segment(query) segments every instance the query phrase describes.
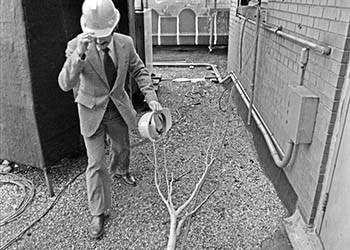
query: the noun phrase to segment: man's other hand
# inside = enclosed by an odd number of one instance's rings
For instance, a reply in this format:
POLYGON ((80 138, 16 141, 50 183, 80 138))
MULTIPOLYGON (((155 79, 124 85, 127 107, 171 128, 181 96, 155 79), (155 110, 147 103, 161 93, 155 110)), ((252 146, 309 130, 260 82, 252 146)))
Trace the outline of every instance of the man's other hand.
POLYGON ((162 108, 161 104, 157 101, 153 100, 149 102, 149 106, 152 111, 157 111, 162 109, 162 108))

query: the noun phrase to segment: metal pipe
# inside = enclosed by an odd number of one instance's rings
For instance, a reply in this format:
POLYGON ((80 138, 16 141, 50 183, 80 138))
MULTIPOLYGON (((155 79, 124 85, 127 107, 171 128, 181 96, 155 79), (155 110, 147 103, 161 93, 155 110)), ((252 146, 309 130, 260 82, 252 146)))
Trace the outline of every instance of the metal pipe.
MULTIPOLYGON (((209 46, 208 45, 209 52, 212 52, 213 48, 214 26, 215 17, 217 10, 217 0, 214 0, 214 11, 212 15, 211 16, 211 31, 210 35, 209 46)), ((215 45, 215 42, 214 43, 215 45)))
MULTIPOLYGON (((271 155, 277 167, 282 168, 286 167, 290 161, 294 151, 294 144, 290 139, 289 144, 285 155, 282 150, 279 146, 276 140, 266 125, 261 116, 253 105, 252 108, 252 115, 267 144, 271 155)), ((227 76, 223 80, 215 65, 207 63, 192 63, 172 62, 174 63, 168 62, 153 62, 153 66, 164 67, 168 66, 179 67, 187 67, 191 66, 206 67, 212 67, 213 71, 220 83, 226 81, 230 77, 233 82, 236 83, 235 87, 236 87, 242 98, 247 107, 249 107, 249 98, 241 86, 239 80, 233 72, 232 72, 227 76)))
MULTIPOLYGON (((282 27, 272 27, 271 25, 264 23, 261 24, 261 25, 263 29, 274 33, 293 42, 300 44, 302 46, 307 47, 314 50, 323 55, 330 55, 331 51, 331 48, 327 46, 323 46, 319 44, 309 41, 305 39, 301 38, 295 36, 282 31, 282 27)), ((237 14, 238 17, 242 19, 246 19, 249 23, 256 24, 256 22, 247 18, 241 14, 237 14)))
MULTIPOLYGON (((278 148, 278 144, 276 143, 276 139, 274 138, 269 130, 266 125, 261 118, 260 114, 259 114, 254 107, 252 110, 252 115, 256 123, 264 138, 276 166, 280 168, 285 168, 291 160, 294 150, 295 143, 291 140, 288 141, 288 147, 285 154, 283 154, 282 150, 275 150, 278 148)), ((241 85, 239 80, 232 71, 229 76, 230 76, 233 82, 236 83, 235 86, 244 102, 247 107, 249 107, 249 98, 247 94, 241 85)))
POLYGON ((300 64, 301 72, 299 85, 302 86, 303 86, 304 82, 304 78, 307 62, 308 64, 309 54, 309 48, 302 48, 300 58, 300 64))
POLYGON ((251 87, 251 95, 248 113, 248 118, 247 123, 249 126, 251 122, 252 108, 254 100, 255 87, 256 77, 257 62, 258 52, 258 46, 260 27, 260 7, 258 4, 257 9, 257 17, 256 26, 255 45, 254 52, 253 69, 251 87))
POLYGON ((215 75, 219 82, 222 81, 221 75, 220 74, 217 68, 217 65, 212 64, 208 63, 195 63, 177 62, 165 62, 159 61, 157 62, 153 62, 153 66, 160 67, 165 67, 169 66, 174 67, 188 67, 192 66, 199 67, 210 67, 215 75))

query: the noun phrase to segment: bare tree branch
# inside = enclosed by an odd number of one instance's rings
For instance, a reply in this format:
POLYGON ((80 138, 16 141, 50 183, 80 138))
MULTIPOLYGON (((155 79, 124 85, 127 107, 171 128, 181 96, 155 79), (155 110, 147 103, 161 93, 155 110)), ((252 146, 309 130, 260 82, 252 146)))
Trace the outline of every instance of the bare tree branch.
MULTIPOLYGON (((211 134, 204 161, 205 161, 205 167, 203 172, 200 178, 196 184, 192 192, 187 200, 181 205, 176 209, 173 203, 172 197, 173 193, 174 174, 171 171, 170 180, 169 177, 167 162, 166 158, 165 145, 163 151, 163 162, 167 194, 167 200, 161 190, 159 169, 158 166, 158 161, 155 143, 153 143, 154 159, 154 172, 155 184, 158 192, 162 200, 166 204, 170 217, 170 225, 168 242, 167 246, 167 250, 175 250, 177 238, 180 234, 183 226, 187 218, 193 216, 208 200, 211 196, 216 190, 216 188, 198 205, 193 208, 191 212, 187 212, 180 218, 180 214, 188 207, 191 202, 197 198, 198 194, 204 183, 210 169, 214 163, 216 159, 213 147, 215 125, 215 120, 213 124, 212 134, 211 134)), ((221 150, 222 146, 218 149, 221 150)))
POLYGON ((204 182, 206 175, 210 166, 214 163, 215 159, 216 158, 210 160, 209 164, 206 164, 206 167, 199 181, 196 185, 194 190, 193 191, 191 195, 185 203, 179 207, 176 211, 176 215, 178 216, 188 205, 193 199, 198 192, 201 187, 203 182, 204 182))
POLYGON ((169 212, 169 213, 171 212, 171 208, 168 203, 160 189, 160 183, 158 175, 158 171, 156 149, 155 143, 153 141, 154 160, 155 158, 154 165, 154 177, 155 183, 158 193, 160 196, 162 200, 165 204, 166 205, 169 212))
POLYGON ((185 214, 181 219, 178 224, 177 231, 177 236, 179 236, 181 232, 182 227, 187 218, 194 215, 207 201, 216 190, 217 188, 211 191, 211 192, 197 207, 190 212, 185 214))
POLYGON ((170 186, 169 191, 169 196, 168 194, 169 198, 169 202, 172 207, 174 206, 173 203, 172 199, 173 185, 173 179, 174 181, 173 173, 171 173, 171 179, 169 183, 169 188, 170 186))
POLYGON ((215 189, 211 191, 211 192, 197 207, 190 212, 191 213, 186 214, 186 217, 191 216, 193 216, 207 201, 211 196, 212 195, 216 192, 217 188, 215 188, 215 189))
MULTIPOLYGON (((182 239, 180 249, 181 250, 184 248, 185 244, 190 228, 192 220, 192 216, 190 216, 187 221, 186 225, 185 226, 185 231, 182 237, 182 239)), ((229 117, 226 123, 225 130, 225 131, 221 141, 221 143, 219 147, 216 156, 215 154, 215 158, 219 156, 222 150, 225 140, 227 136, 229 126, 229 122, 230 118, 229 117)), ((216 159, 220 161, 222 166, 222 162, 220 159, 216 159)), ((198 202, 196 201, 195 200, 194 205, 198 202)), ((232 116, 232 114, 229 115, 232 116)), ((233 110, 232 108, 231 111, 233 110)))

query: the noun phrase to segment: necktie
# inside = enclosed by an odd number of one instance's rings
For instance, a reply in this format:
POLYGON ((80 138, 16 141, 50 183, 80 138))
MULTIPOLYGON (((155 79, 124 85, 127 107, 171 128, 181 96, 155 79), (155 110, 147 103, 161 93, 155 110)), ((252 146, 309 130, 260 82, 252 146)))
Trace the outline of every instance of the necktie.
POLYGON ((110 88, 112 88, 114 84, 116 77, 117 73, 116 68, 113 61, 108 52, 109 52, 109 48, 108 47, 104 49, 103 48, 104 56, 103 60, 104 66, 104 67, 108 82, 110 86, 110 88))

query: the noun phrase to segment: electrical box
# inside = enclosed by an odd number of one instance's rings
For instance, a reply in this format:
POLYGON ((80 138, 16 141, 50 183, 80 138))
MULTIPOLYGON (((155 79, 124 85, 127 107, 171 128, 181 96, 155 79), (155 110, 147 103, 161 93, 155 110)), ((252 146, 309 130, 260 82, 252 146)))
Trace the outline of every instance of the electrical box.
POLYGON ((316 118, 319 100, 319 97, 314 94, 304 86, 294 86, 290 85, 288 88, 287 107, 284 120, 284 124, 285 130, 290 138, 295 144, 306 143, 311 143, 312 141, 313 134, 316 118))

